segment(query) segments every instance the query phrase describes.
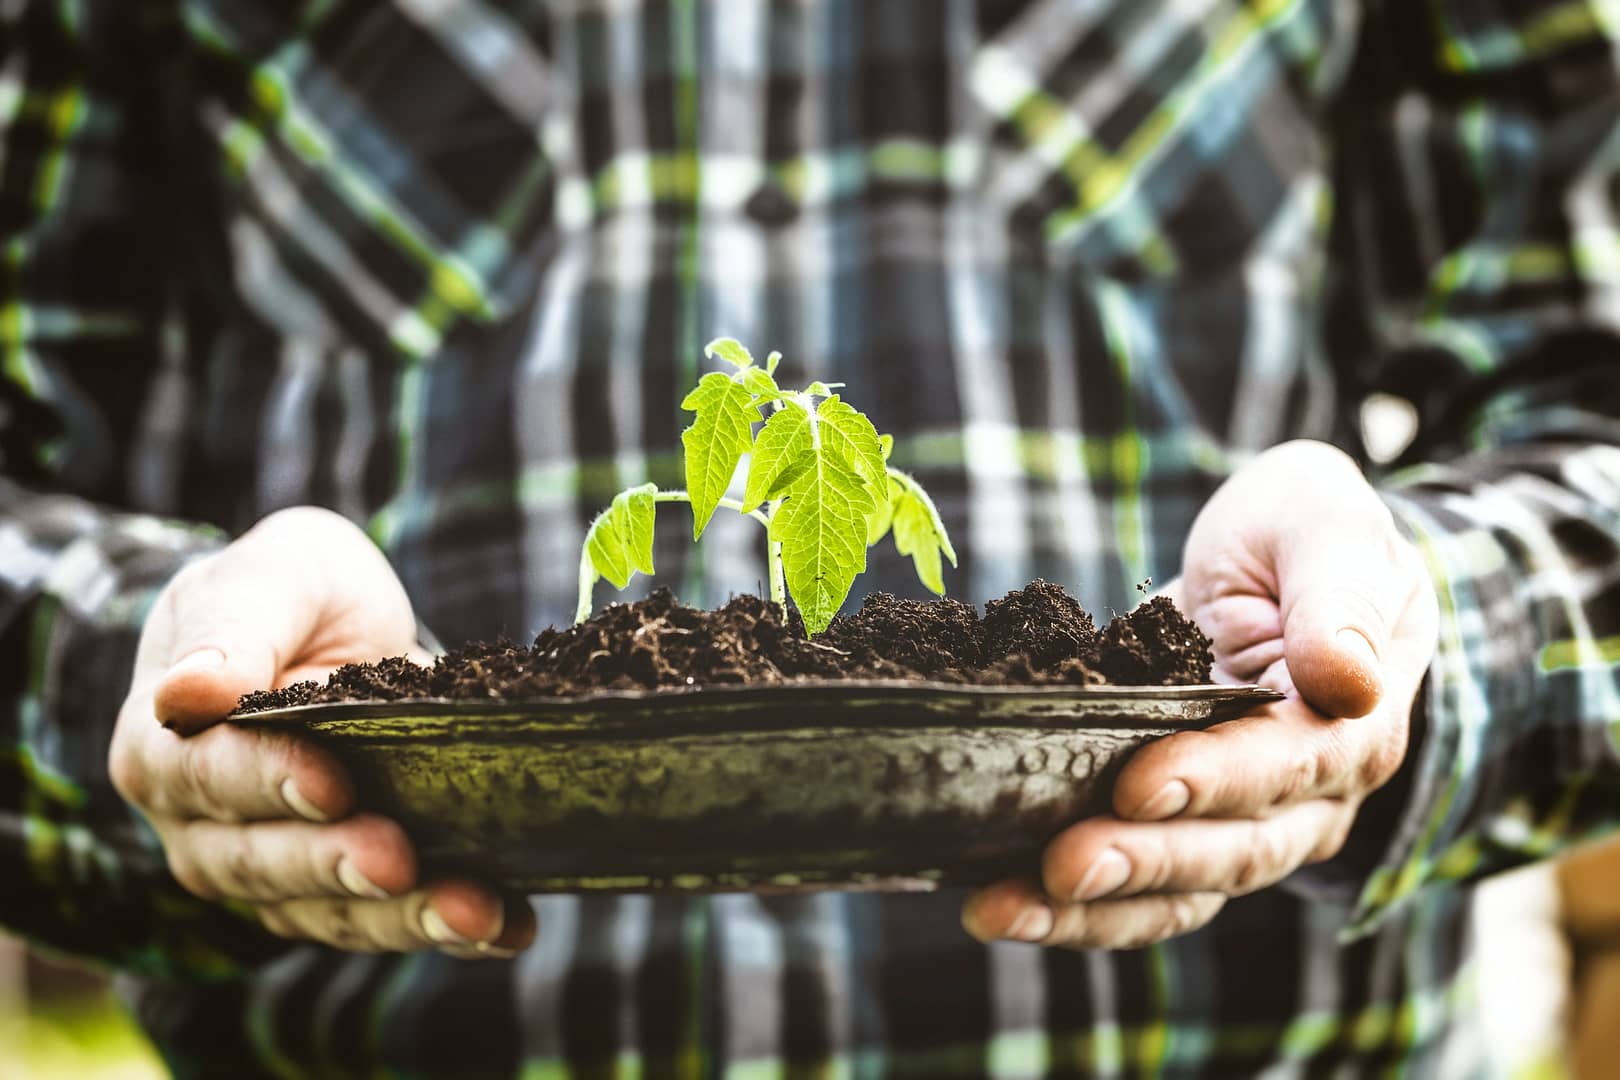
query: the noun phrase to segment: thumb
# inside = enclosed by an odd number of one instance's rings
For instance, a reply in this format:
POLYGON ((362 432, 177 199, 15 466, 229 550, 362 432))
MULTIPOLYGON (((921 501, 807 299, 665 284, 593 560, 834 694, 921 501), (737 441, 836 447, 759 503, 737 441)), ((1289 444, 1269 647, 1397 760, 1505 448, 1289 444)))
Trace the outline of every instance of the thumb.
POLYGON ((1385 693, 1384 666, 1390 654, 1392 635, 1417 582, 1401 541, 1385 511, 1381 523, 1354 530, 1338 526, 1295 539, 1278 565, 1285 657, 1294 686, 1313 707, 1331 717, 1359 717, 1374 711, 1385 693))
POLYGON ((247 692, 273 686, 287 661, 297 656, 320 623, 323 605, 303 577, 281 573, 262 565, 252 552, 234 546, 181 572, 168 588, 164 615, 170 622, 168 664, 159 671, 153 699, 155 715, 166 726, 190 735, 224 718, 247 692))
POLYGON ((155 680, 153 708, 161 723, 187 734, 216 723, 233 710, 244 693, 274 686, 298 665, 333 666, 347 661, 407 653, 415 645, 415 623, 408 597, 384 556, 359 529, 337 515, 310 507, 273 513, 224 550, 183 570, 165 591, 160 616, 168 622, 159 628, 167 644, 148 672, 155 680))

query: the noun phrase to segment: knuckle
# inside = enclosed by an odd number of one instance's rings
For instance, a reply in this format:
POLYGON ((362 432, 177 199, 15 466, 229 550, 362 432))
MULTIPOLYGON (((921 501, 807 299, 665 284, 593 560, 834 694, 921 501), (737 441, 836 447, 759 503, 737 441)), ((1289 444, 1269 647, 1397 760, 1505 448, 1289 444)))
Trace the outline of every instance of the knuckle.
POLYGON ((138 807, 146 807, 151 794, 149 779, 141 759, 130 747, 126 738, 115 736, 112 742, 108 762, 109 779, 115 790, 126 802, 138 807))
POLYGON ((202 871, 197 861, 187 852, 176 846, 165 852, 169 873, 182 888, 200 899, 212 901, 222 899, 222 894, 202 871))
POLYGON ((1293 754, 1284 767, 1272 805, 1279 806, 1297 801, 1316 787, 1324 764, 1320 751, 1310 750, 1293 754))
POLYGON ((169 596, 178 595, 201 588, 206 588, 214 576, 219 565, 219 553, 214 553, 189 562, 173 575, 162 592, 169 596))
POLYGON ((225 843, 221 852, 218 874, 222 887, 233 896, 248 896, 258 891, 259 878, 256 869, 252 844, 245 831, 225 843))
POLYGON ((262 926, 274 936, 285 939, 292 939, 301 937, 293 923, 276 907, 259 907, 254 910, 262 926))
POLYGON ((1246 842, 1242 845, 1231 887, 1234 895, 1249 893, 1265 886, 1280 877, 1287 866, 1288 858, 1287 846, 1279 831, 1263 822, 1254 822, 1249 827, 1246 842))
POLYGON ((353 904, 345 899, 332 899, 323 905, 322 917, 319 922, 319 937, 333 946, 346 951, 370 951, 368 941, 357 925, 353 904))
POLYGON ((1253 891, 1265 875, 1264 856, 1250 843, 1240 848, 1229 885, 1233 895, 1241 895, 1253 891))
POLYGON ((1340 853, 1347 842, 1354 819, 1353 807, 1336 814, 1334 820, 1308 854, 1306 861, 1310 863, 1319 863, 1333 858, 1340 853))
POLYGON ((1221 904, 1216 900, 1212 903, 1209 898, 1187 892, 1187 894, 1175 895, 1170 900, 1170 920, 1168 920, 1168 933, 1163 934, 1163 938, 1175 938, 1180 934, 1185 934, 1207 923, 1221 904))
POLYGON ((1153 838, 1145 850, 1130 853, 1131 866, 1146 868, 1145 883, 1136 890, 1140 892, 1158 892, 1167 888, 1177 868, 1164 832, 1156 831, 1150 834, 1153 838))
POLYGON ((203 750, 201 740, 186 743, 179 756, 178 773, 180 785, 184 791, 200 804, 206 805, 210 802, 211 780, 212 769, 203 750))
POLYGON ((1370 791, 1383 786, 1398 770, 1404 757, 1404 747, 1397 740, 1379 739, 1365 754, 1357 771, 1361 790, 1370 791))
POLYGON ((1202 907, 1192 895, 1182 894, 1169 897, 1167 926, 1168 932, 1167 936, 1174 936, 1188 932, 1200 924, 1202 920, 1202 907))

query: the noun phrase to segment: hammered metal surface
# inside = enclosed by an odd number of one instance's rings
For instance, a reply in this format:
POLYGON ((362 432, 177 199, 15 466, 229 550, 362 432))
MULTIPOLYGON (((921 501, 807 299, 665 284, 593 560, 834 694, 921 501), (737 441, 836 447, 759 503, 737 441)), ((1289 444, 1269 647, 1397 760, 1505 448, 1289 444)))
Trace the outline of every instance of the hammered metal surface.
POLYGON ((945 883, 977 883, 1035 867, 1043 843, 1061 827, 1106 807, 1110 779, 1133 748, 1174 731, 1206 725, 1280 696, 1257 688, 1006 689, 908 684, 837 683, 654 694, 606 694, 513 706, 433 702, 306 707, 256 715, 247 723, 301 724, 351 769, 364 807, 397 818, 413 837, 426 874, 457 871, 526 891, 765 891, 825 888, 929 889, 945 883))

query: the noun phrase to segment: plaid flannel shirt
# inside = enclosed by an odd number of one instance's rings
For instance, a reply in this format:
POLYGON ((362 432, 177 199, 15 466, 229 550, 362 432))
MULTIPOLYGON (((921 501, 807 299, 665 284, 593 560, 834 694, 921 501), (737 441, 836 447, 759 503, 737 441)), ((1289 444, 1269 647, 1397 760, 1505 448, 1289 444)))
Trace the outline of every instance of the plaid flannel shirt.
MULTIPOLYGON (((1482 1066, 1469 998, 1467 882, 1567 844, 1620 818, 1615 665, 1620 656, 1620 228, 1620 25, 1594 0, 310 0, 5 0, 0 23, 0 921, 39 943, 119 967, 140 1016, 180 1074, 1171 1076, 1382 1071, 1469 1074, 1482 1066), (175 569, 281 505, 318 502, 366 523, 441 639, 527 633, 569 616, 583 526, 621 485, 678 478, 679 397, 700 372, 701 343, 721 332, 787 354, 787 376, 846 380, 937 500, 964 557, 950 590, 978 603, 1037 575, 1066 583, 1094 607, 1124 609, 1132 582, 1173 575, 1192 516, 1224 475, 1259 449, 1294 436, 1360 447, 1349 415, 1374 390, 1410 399, 1420 420, 1405 467, 1377 479, 1435 575, 1444 623, 1407 763, 1334 863, 1233 904, 1208 928, 1142 951, 1081 953, 973 943, 958 929, 958 896, 538 898, 540 943, 513 962, 352 955, 269 939, 240 911, 191 899, 170 880, 153 836, 107 784, 106 748, 146 605, 175 569)), ((688 600, 714 602, 765 577, 748 524, 718 521, 695 551, 672 514, 658 533, 658 566, 688 600)), ((906 589, 899 558, 879 552, 869 583, 906 589)))

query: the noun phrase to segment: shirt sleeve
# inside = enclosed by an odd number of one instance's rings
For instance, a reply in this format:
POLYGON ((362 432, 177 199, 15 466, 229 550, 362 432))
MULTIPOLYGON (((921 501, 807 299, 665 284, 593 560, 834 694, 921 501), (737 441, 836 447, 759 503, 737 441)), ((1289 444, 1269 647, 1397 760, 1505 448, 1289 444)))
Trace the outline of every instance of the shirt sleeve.
POLYGON ((152 95, 140 67, 147 16, 162 4, 21 2, 0 5, 0 924, 40 945, 156 977, 222 977, 271 952, 271 940, 244 911, 195 900, 171 879, 155 836, 108 782, 107 754, 111 732, 132 670, 137 637, 152 599, 178 568, 222 543, 215 531, 108 508, 131 483, 122 468, 140 409, 149 408, 164 328, 163 274, 155 250, 140 122, 152 95))
POLYGON ((1418 436, 1400 464, 1378 481, 1398 524, 1416 544, 1434 577, 1442 612, 1438 648, 1414 717, 1414 743, 1395 791, 1368 803, 1378 838, 1352 880, 1360 894, 1348 936, 1367 932, 1429 884, 1467 881, 1546 854, 1620 823, 1620 686, 1620 201, 1620 31, 1595 3, 1488 5, 1390 3, 1373 3, 1337 119, 1340 285, 1329 326, 1354 390, 1396 393, 1416 406, 1418 436))

